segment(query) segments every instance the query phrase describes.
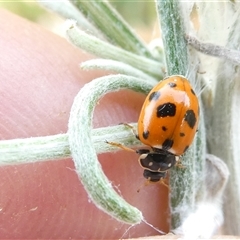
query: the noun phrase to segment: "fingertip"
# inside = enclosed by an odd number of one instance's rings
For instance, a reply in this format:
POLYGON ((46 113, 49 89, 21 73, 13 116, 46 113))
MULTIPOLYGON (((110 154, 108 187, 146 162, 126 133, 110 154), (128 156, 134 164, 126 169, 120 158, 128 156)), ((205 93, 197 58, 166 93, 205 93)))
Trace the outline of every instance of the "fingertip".
MULTIPOLYGON (((73 100, 77 93, 84 84, 99 76, 100 72, 84 72, 79 69, 79 63, 91 57, 70 44, 64 39, 51 33, 32 23, 4 11, 0 10, 0 17, 9 23, 0 22, 0 30, 4 33, 4 37, 0 39, 0 45, 4 47, 1 52, 1 67, 0 78, 1 84, 0 105, 0 139, 24 138, 39 136, 44 136, 67 132, 67 126, 69 114, 73 100)), ((122 225, 98 209, 91 203, 74 170, 73 161, 68 160, 56 161, 1 168, 2 190, 4 197, 4 206, 2 210, 4 214, 4 229, 0 230, 0 236, 12 238, 70 237, 104 238, 119 237, 127 229, 128 225, 122 225)), ((144 215, 149 222, 157 226, 162 226, 166 220, 167 192, 157 185, 145 189, 138 194, 137 190, 143 181, 142 170, 137 162, 137 157, 130 153, 118 153, 114 154, 104 154, 99 157, 105 172, 115 186, 119 186, 120 192, 129 202, 143 211, 144 215)), ((121 122, 129 122, 137 120, 144 96, 130 91, 125 91, 107 95, 101 100, 94 113, 94 127, 99 127, 117 124, 121 122)), ((141 225, 132 232, 132 236, 139 236, 152 230, 141 225)))

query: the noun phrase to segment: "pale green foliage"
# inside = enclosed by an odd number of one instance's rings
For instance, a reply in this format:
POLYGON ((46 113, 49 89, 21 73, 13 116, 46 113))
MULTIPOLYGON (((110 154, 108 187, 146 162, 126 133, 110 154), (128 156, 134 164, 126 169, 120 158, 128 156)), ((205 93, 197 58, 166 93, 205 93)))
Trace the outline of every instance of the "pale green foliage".
MULTIPOLYGON (((227 200, 231 198, 231 207, 225 205, 226 222, 225 227, 226 232, 232 234, 240 234, 239 219, 240 198, 239 177, 240 166, 238 145, 240 133, 238 125, 239 113, 239 67, 225 60, 217 60, 212 65, 212 58, 200 55, 193 49, 189 49, 185 40, 185 34, 195 34, 201 40, 220 45, 226 45, 228 49, 236 49, 240 43, 239 35, 240 31, 239 18, 239 3, 235 2, 217 3, 197 1, 189 2, 160 0, 156 1, 162 32, 164 51, 153 51, 144 44, 130 27, 106 1, 79 1, 71 2, 66 0, 62 2, 46 3, 38 0, 63 16, 77 20, 77 26, 73 20, 68 22, 66 31, 68 39, 77 46, 104 59, 93 60, 82 64, 83 69, 102 69, 122 73, 94 80, 81 89, 73 104, 69 121, 68 133, 54 136, 26 139, 18 139, 0 142, 0 164, 14 164, 46 160, 56 158, 60 159, 72 155, 77 173, 91 199, 98 207, 119 220, 131 224, 136 224, 145 220, 141 212, 129 204, 115 192, 102 170, 97 158, 97 153, 115 150, 103 142, 106 138, 110 141, 116 139, 127 146, 137 146, 141 144, 135 138, 130 131, 121 126, 93 130, 91 125, 93 110, 99 98, 111 91, 116 91, 127 88, 138 92, 147 93, 155 83, 163 78, 166 70, 168 75, 177 74, 185 75, 195 87, 201 99, 201 119, 198 133, 191 148, 183 157, 182 162, 186 169, 173 169, 170 176, 172 229, 190 239, 197 237, 208 237, 212 235, 222 221, 221 200, 223 191, 228 178, 228 171, 226 166, 220 159, 210 155, 206 155, 206 148, 216 155, 225 159, 232 175, 228 188, 227 200), (200 28, 196 31, 193 27, 192 16, 193 12, 197 13, 200 28), (196 74, 200 68, 206 74, 196 74), (206 90, 201 93, 202 81, 206 90), (166 69, 163 57, 165 53, 166 69), (206 147, 206 137, 208 142, 206 147)), ((225 59, 230 59, 229 51, 221 52, 225 59)))

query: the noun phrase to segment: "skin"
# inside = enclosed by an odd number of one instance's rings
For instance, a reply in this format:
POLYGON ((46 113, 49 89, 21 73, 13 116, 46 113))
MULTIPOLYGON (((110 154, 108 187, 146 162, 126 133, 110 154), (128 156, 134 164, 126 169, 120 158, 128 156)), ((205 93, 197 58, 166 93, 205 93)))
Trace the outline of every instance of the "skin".
MULTIPOLYGON (((64 39, 49 32, 37 25, 9 13, 4 10, 0 10, 1 19, 5 20, 0 22, 0 30, 2 34, 0 40, 1 51, 0 70, 0 140, 52 135, 66 132, 69 114, 74 97, 84 84, 104 74, 103 72, 97 71, 84 72, 79 69, 79 64, 92 57, 73 46, 64 39)), ((97 208, 93 203, 89 202, 85 191, 74 170, 72 159, 40 163, 11 166, 1 166, 0 171, 0 183, 1 187, 0 204, 0 238, 86 238, 91 239, 102 238, 139 237, 159 234, 144 223, 134 226, 124 235, 129 225, 120 223, 97 208)), ((105 173, 127 201, 141 210, 146 221, 163 231, 168 232, 168 190, 164 185, 156 184, 142 187, 145 181, 142 175, 142 170, 137 161, 138 156, 132 152, 120 152, 112 154, 102 154, 99 158, 105 173), (136 191, 141 188, 140 193, 136 191)), ((130 91, 126 91, 107 95, 102 99, 96 109, 94 117, 94 127, 99 127, 117 124, 121 122, 136 122, 145 96, 130 91)))

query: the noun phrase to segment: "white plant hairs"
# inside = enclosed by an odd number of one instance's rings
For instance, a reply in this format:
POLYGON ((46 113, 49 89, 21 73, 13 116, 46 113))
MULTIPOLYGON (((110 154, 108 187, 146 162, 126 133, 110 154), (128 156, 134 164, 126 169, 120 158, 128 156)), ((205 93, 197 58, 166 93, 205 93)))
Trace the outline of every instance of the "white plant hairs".
MULTIPOLYGON (((186 78, 190 81, 193 88, 200 101, 201 111, 200 118, 203 123, 199 128, 208 127, 201 132, 207 135, 202 137, 207 139, 207 147, 199 153, 200 158, 204 158, 202 166, 203 170, 203 175, 198 175, 202 171, 197 168, 193 174, 197 180, 192 190, 196 196, 191 203, 194 207, 192 210, 188 204, 189 199, 187 198, 188 192, 182 193, 187 197, 183 197, 183 202, 176 208, 171 210, 171 214, 179 213, 183 220, 180 226, 176 229, 172 230, 173 233, 182 236, 183 239, 209 238, 218 232, 224 221, 223 206, 223 199, 226 199, 224 192, 229 176, 229 171, 227 166, 220 155, 216 156, 211 154, 206 154, 209 150, 208 140, 211 127, 209 121, 212 102, 215 95, 216 82, 220 74, 219 69, 219 63, 223 60, 212 57, 199 52, 190 46, 189 49, 189 65, 187 69, 186 78)), ((228 18, 231 14, 225 9, 231 7, 227 4, 223 2, 219 3, 201 2, 185 1, 181 3, 183 10, 186 32, 186 37, 189 35, 197 37, 201 39, 215 40, 215 44, 221 44, 225 45, 229 36, 229 32, 218 42, 221 37, 222 31, 215 32, 211 29, 223 29, 222 21, 218 21, 221 17, 228 18), (197 21, 199 25, 197 29, 194 21, 197 21)), ((161 40, 154 40, 149 44, 153 50, 157 49, 161 49, 162 44, 161 40)), ((171 194, 175 194, 174 189, 171 189, 171 194)), ((195 143, 190 148, 196 148, 195 143)), ((186 183, 190 180, 186 177, 185 181, 186 183)), ((231 31, 226 27, 225 31, 231 31)), ((230 22, 234 22, 232 17, 230 22)), ((230 24, 225 22, 226 26, 230 24)), ((185 166, 183 161, 184 168, 189 166, 185 166)))
MULTIPOLYGON (((231 223, 239 223, 240 219, 235 209, 240 209, 240 190, 238 185, 240 173, 239 149, 238 145, 240 133, 237 121, 240 117, 237 107, 240 103, 239 95, 240 85, 235 84, 240 71, 236 66, 228 62, 229 58, 224 51, 218 54, 225 59, 215 58, 205 54, 211 54, 211 48, 207 52, 201 53, 189 46, 189 64, 186 76, 190 81, 200 101, 201 111, 201 123, 199 127, 198 141, 204 141, 201 151, 197 146, 197 141, 190 147, 194 150, 187 153, 189 158, 193 159, 192 166, 185 165, 186 168, 193 169, 192 178, 186 175, 181 181, 188 186, 188 192, 183 189, 171 189, 171 196, 179 193, 184 197, 177 207, 171 210, 172 214, 178 213, 182 221, 180 226, 172 231, 176 234, 180 234, 184 239, 208 238, 217 232, 225 218, 224 233, 235 234, 240 234, 240 227, 231 223), (228 204, 224 204, 225 214, 222 210, 222 198, 228 202, 232 198, 230 211, 228 204), (228 167, 232 176, 227 189, 227 195, 223 195, 228 180, 229 174, 228 167), (197 166, 195 159, 201 159, 201 163, 197 166), (226 165, 221 159, 226 160, 226 165)), ((195 37, 202 42, 206 42, 216 45, 232 47, 238 46, 239 40, 240 27, 237 21, 239 17, 239 3, 228 1, 223 2, 199 1, 179 1, 182 8, 182 17, 185 27, 186 35, 195 37)), ((90 47, 88 51, 103 58, 110 58, 112 62, 106 61, 94 61, 83 64, 82 68, 103 68, 107 66, 113 67, 123 74, 133 74, 134 78, 139 75, 145 77, 142 72, 152 73, 157 80, 165 74, 161 71, 164 67, 159 68, 159 63, 149 59, 138 57, 136 66, 129 62, 128 56, 134 58, 129 52, 117 50, 123 64, 119 65, 118 60, 111 55, 117 48, 105 43, 100 43, 98 39, 88 37, 85 33, 81 31, 81 36, 74 44, 82 48, 90 42, 95 43, 94 53, 90 47), (104 55, 111 48, 110 56, 104 55), (131 64, 127 69, 125 64, 131 64), (151 67, 151 72, 146 70, 151 67), (140 69, 139 63, 143 63, 140 69), (83 38, 88 39, 83 42, 83 38)), ((162 59, 161 47, 155 40, 150 47, 153 56, 162 59)), ((133 211, 135 218, 131 218, 131 222, 143 221, 143 217, 139 212, 133 211)), ((72 26, 68 32, 68 37, 74 36, 72 26)), ((178 175, 174 181, 178 181, 178 175)))
POLYGON ((229 173, 228 169, 226 165, 222 160, 211 154, 207 154, 205 170, 206 169, 203 183, 205 190, 203 195, 199 196, 199 199, 197 195, 196 206, 196 210, 188 215, 183 222, 181 226, 173 231, 176 234, 183 236, 184 239, 208 238, 217 233, 223 222, 222 203, 222 196, 228 179, 229 173))
POLYGON ((207 147, 207 151, 211 153, 206 155, 205 170, 203 185, 205 189, 204 194, 197 195, 196 204, 196 210, 187 216, 180 227, 173 232, 182 235, 184 239, 209 238, 223 225, 223 234, 240 235, 240 217, 237 209, 240 209, 240 188, 239 184, 240 180, 239 141, 239 129, 240 79, 238 59, 240 54, 238 49, 240 37, 240 24, 237 20, 240 16, 240 3, 227 1, 223 2, 198 1, 192 2, 182 2, 183 11, 186 28, 186 34, 197 38, 197 50, 204 50, 203 54, 190 47, 190 55, 193 59, 193 69, 190 68, 187 74, 190 79, 197 69, 198 76, 195 88, 197 94, 201 95, 203 112, 206 130, 207 147), (206 53, 215 56, 214 58, 206 53), (229 174, 230 178, 228 183, 229 174))

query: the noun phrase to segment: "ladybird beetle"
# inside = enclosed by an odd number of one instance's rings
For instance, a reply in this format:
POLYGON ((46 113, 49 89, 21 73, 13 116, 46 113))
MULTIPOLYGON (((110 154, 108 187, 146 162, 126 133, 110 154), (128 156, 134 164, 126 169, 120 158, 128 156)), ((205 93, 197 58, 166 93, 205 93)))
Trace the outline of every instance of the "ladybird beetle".
POLYGON ((152 148, 151 150, 145 149, 140 149, 136 151, 140 156, 138 161, 144 169, 143 175, 151 182, 155 182, 159 181, 165 177, 168 169, 175 165, 179 159, 179 156, 185 152, 191 144, 193 140, 198 127, 199 117, 199 104, 198 99, 188 80, 183 76, 179 75, 175 75, 166 78, 157 84, 149 93, 142 107, 138 122, 138 134, 135 136, 144 144, 152 148))

